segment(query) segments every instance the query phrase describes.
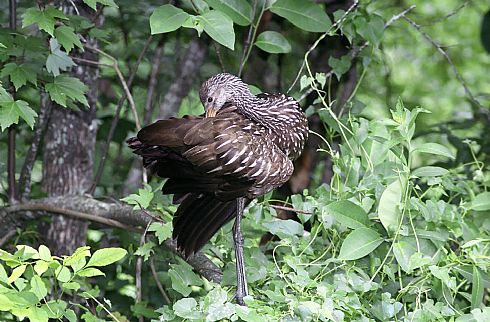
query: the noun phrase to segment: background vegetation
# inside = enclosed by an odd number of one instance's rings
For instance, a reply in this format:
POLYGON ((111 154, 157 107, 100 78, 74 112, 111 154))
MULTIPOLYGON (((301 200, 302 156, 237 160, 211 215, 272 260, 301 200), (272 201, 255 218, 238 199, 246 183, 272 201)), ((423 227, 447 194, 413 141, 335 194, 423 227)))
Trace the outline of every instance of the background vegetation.
POLYGON ((490 131, 488 71, 490 67, 490 13, 487 1, 423 0, 398 1, 286 0, 228 0, 132 1, 119 0, 23 1, 0 2, 0 199, 0 321, 32 320, 112 321, 209 321, 230 320, 263 321, 489 321, 490 255, 490 131), (296 171, 287 185, 249 205, 244 221, 246 266, 251 296, 246 299, 247 308, 233 303, 235 279, 231 226, 224 227, 200 253, 186 261, 179 256, 171 240, 171 218, 176 206, 158 192, 162 183, 154 178, 147 182, 140 163, 124 144, 143 125, 162 117, 203 113, 197 92, 203 79, 222 71, 238 74, 256 91, 285 92, 297 99, 309 116, 311 135, 303 156, 296 162, 296 171))

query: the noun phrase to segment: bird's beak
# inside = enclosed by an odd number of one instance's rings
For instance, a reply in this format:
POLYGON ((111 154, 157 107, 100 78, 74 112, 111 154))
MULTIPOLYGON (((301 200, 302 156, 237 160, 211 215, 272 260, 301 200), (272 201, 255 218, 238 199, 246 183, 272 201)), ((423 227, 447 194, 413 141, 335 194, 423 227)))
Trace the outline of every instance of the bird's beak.
POLYGON ((207 118, 210 117, 215 117, 219 109, 216 108, 214 104, 207 106, 205 114, 207 118))

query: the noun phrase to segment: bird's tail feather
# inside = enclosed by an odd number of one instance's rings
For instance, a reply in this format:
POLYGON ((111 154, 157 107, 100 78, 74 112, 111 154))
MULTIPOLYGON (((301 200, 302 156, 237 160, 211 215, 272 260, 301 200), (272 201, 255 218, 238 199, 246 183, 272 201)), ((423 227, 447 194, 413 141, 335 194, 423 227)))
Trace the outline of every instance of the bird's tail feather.
POLYGON ((187 194, 175 214, 173 223, 174 227, 173 232, 173 238, 176 239, 178 248, 183 252, 185 256, 190 256, 200 250, 211 238, 218 230, 236 216, 236 201, 220 201, 211 195, 197 194, 187 194))

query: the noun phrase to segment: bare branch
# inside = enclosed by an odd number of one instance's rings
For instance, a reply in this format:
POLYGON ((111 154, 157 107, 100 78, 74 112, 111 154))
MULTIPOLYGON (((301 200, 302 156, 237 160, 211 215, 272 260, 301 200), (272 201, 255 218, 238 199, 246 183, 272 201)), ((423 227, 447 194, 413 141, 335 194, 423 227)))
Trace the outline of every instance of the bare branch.
POLYGON ((189 93, 191 86, 195 80, 201 66, 204 60, 207 48, 207 46, 201 39, 196 39, 191 41, 188 48, 185 53, 180 67, 177 76, 170 86, 161 104, 158 117, 164 119, 175 115, 184 97, 189 93))
MULTIPOLYGON (((250 26, 249 29, 247 37, 245 40, 243 47, 243 51, 238 74, 238 77, 240 77, 243 71, 243 68, 245 64, 247 55, 249 51, 251 44, 253 33, 254 28, 256 28, 259 26, 255 26, 254 22, 252 21, 250 26)), ((255 19, 256 12, 258 0, 254 0, 253 7, 252 16, 252 20, 255 19)), ((262 10, 263 12, 263 7, 262 10)))
MULTIPOLYGON (((118 203, 109 203, 101 201, 86 196, 72 195, 65 195, 63 196, 46 198, 32 201, 3 208, 0 208, 0 236, 3 236, 21 225, 25 222, 31 220, 54 213, 95 222, 106 225, 132 231, 141 232, 144 230, 140 227, 145 227, 154 219, 141 210, 135 210, 130 206, 118 203)), ((211 281, 219 283, 222 278, 222 271, 202 253, 198 252, 185 260, 195 269, 197 273, 211 281)), ((164 242, 165 247, 178 256, 182 256, 173 240, 168 240, 164 242)), ((157 213, 152 215, 158 217, 157 213)))
POLYGON ((153 257, 150 257, 150 268, 155 282, 161 294, 164 301, 164 304, 167 305, 171 304, 170 298, 169 297, 165 291, 158 277, 157 272, 155 266, 153 257))
POLYGON ((310 212, 302 210, 289 207, 277 205, 270 205, 270 207, 275 209, 287 211, 290 211, 303 214, 312 214, 312 212, 310 212))
POLYGON ((484 113, 481 111, 486 110, 483 106, 475 97, 467 85, 465 81, 454 64, 451 58, 444 48, 428 35, 428 34, 421 30, 421 26, 419 25, 411 19, 405 16, 402 17, 421 34, 431 45, 437 49, 450 65, 456 77, 464 89, 466 94, 470 100, 475 106, 472 110, 477 114, 485 114, 488 118, 488 113, 484 113))
MULTIPOLYGON (((93 195, 98 184, 102 176, 103 171, 107 157, 110 143, 112 140, 117 124, 119 120, 121 110, 126 99, 126 92, 124 92, 120 99, 118 103, 114 117, 112 121, 108 136, 102 150, 100 163, 93 183, 91 187, 88 191, 89 194, 93 195)), ((131 86, 139 66, 153 37, 150 35, 147 40, 139 56, 135 65, 128 78, 127 87, 130 88, 131 86)))
POLYGON ((20 174, 18 187, 21 200, 24 200, 28 198, 31 190, 31 176, 32 170, 34 165, 41 140, 47 127, 51 112, 52 108, 52 104, 48 97, 47 93, 41 93, 41 106, 38 119, 34 133, 34 137, 25 158, 20 174))

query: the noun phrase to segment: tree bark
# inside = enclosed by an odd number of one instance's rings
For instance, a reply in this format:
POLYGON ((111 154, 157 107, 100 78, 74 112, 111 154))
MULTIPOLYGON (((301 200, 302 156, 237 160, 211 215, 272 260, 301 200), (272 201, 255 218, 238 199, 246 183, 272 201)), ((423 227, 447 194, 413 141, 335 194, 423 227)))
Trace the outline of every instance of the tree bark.
MULTIPOLYGON (((96 134, 95 111, 97 95, 97 81, 98 71, 97 67, 86 65, 80 65, 73 69, 72 76, 77 77, 89 87, 87 97, 89 108, 80 106, 79 111, 54 104, 44 140, 43 173, 42 189, 51 197, 72 194, 82 194, 89 189, 92 181, 96 134)), ((46 242, 54 254, 61 255, 71 253, 78 247, 85 244, 87 222, 55 215, 46 232, 46 242)), ((80 0, 74 1, 81 15, 91 18, 96 14, 80 0)), ((98 60, 97 55, 89 51, 85 51, 77 56, 94 61, 98 60)), ((87 42, 93 47, 97 46, 96 41, 88 38, 87 42)), ((65 12, 74 8, 70 5, 65 8, 65 12)))

